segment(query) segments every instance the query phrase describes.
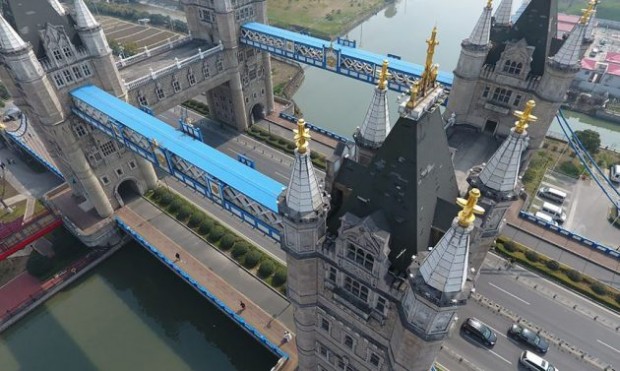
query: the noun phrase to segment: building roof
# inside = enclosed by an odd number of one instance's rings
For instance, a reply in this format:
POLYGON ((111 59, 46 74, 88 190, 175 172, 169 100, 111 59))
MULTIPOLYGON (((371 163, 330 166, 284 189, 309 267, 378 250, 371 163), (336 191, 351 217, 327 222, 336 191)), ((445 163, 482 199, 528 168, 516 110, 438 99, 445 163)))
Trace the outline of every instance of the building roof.
POLYGON ((315 171, 312 163, 309 150, 305 153, 301 154, 296 149, 292 172, 286 191, 285 202, 290 211, 298 213, 299 217, 314 215, 314 212, 322 210, 324 204, 323 193, 319 186, 315 171))
POLYGON ((511 21, 512 0, 501 0, 501 1, 494 14, 494 19, 496 24, 501 25, 509 25, 511 21))
POLYGON ((527 145, 526 138, 528 133, 517 133, 513 127, 509 136, 502 144, 489 160, 480 173, 478 179, 484 186, 497 192, 502 192, 507 193, 514 192, 517 184, 522 154, 527 145))
POLYGON ((611 63, 615 63, 620 64, 620 52, 607 52, 605 58, 605 62, 611 63))
POLYGON ((156 118, 129 104, 92 85, 87 85, 74 90, 70 93, 73 98, 80 100, 124 125, 151 140, 155 139, 160 147, 165 148, 233 188, 243 193, 248 197, 277 213, 277 198, 284 188, 284 185, 239 162, 211 147, 188 136, 156 118))
POLYGON ((83 29, 92 29, 100 26, 98 22, 97 22, 92 14, 86 5, 83 0, 75 0, 74 6, 75 10, 75 20, 78 28, 83 29))
POLYGON ((382 144, 389 133, 391 126, 387 101, 387 88, 381 89, 379 87, 375 87, 372 99, 359 132, 359 136, 355 135, 357 141, 362 145, 368 146, 372 148, 377 148, 382 144))
POLYGON ((0 15, 0 50, 8 52, 24 49, 27 45, 21 37, 17 33, 9 23, 0 15))
POLYGON ((491 30, 491 39, 493 46, 487 55, 486 64, 496 64, 505 48, 508 42, 517 42, 522 39, 525 39, 527 45, 535 47, 531 63, 531 74, 539 76, 543 76, 546 61, 548 56, 553 55, 557 47, 552 46, 552 42, 555 38, 557 33, 557 0, 533 0, 526 4, 522 13, 517 12, 517 17, 510 28, 502 27, 493 27, 491 30))
POLYGON ((479 18, 468 39, 467 38, 464 42, 466 45, 487 46, 489 43, 490 32, 492 23, 492 6, 489 2, 483 9, 482 13, 479 18))
POLYGON ((586 29, 586 25, 579 23, 571 32, 557 53, 551 57, 552 62, 560 66, 573 67, 579 68, 582 52, 582 47, 585 36, 586 29))
POLYGON ((383 212, 391 234, 389 259, 396 270, 404 272, 411 262, 411 256, 427 249, 430 243, 431 229, 446 225, 445 220, 454 217, 457 208, 454 202, 458 194, 458 190, 443 123, 438 109, 432 109, 417 121, 400 116, 383 144, 377 151, 371 163, 367 167, 345 158, 332 188, 333 211, 328 220, 328 227, 332 233, 337 233, 340 223, 340 218, 348 212, 362 219, 378 211, 383 212), (445 207, 450 202, 453 206, 445 207), (440 200, 448 201, 443 204, 440 200))
POLYGON ((568 35, 579 21, 580 16, 560 13, 558 15, 558 37, 562 38, 565 34, 568 35))
POLYGON ((602 61, 597 59, 589 58, 583 58, 581 61, 581 68, 586 70, 593 71, 597 71, 602 63, 605 67, 605 73, 609 75, 620 76, 620 52, 607 52, 605 56, 602 61))

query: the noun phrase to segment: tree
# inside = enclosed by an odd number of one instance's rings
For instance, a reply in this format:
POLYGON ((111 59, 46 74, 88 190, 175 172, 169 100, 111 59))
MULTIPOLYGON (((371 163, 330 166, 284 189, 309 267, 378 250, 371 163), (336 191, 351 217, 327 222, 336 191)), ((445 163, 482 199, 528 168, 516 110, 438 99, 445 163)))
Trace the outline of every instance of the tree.
POLYGON ((577 131, 576 130, 574 134, 579 140, 583 145, 583 146, 590 154, 594 154, 598 153, 601 144, 600 135, 598 132, 588 129, 585 130, 577 131))

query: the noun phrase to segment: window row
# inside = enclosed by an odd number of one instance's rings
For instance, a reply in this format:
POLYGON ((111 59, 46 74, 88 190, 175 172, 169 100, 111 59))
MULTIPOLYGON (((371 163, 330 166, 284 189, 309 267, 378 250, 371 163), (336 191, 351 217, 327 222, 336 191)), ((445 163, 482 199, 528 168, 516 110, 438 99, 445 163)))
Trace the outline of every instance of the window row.
POLYGON ((215 21, 215 16, 213 12, 211 10, 207 9, 199 9, 199 17, 202 22, 210 23, 214 23, 215 21))
POLYGON ((511 74, 520 75, 523 67, 523 63, 509 60, 507 60, 504 64, 502 71, 511 74))
POLYGON ((61 88, 65 86, 70 85, 86 78, 92 75, 91 69, 87 63, 82 64, 73 66, 56 72, 52 75, 55 84, 57 88, 61 88))
POLYGON ((346 258, 354 262, 363 267, 369 271, 372 271, 374 263, 374 257, 363 249, 355 246, 350 243, 347 245, 346 258))
MULTIPOLYGON (((513 94, 513 91, 507 89, 496 87, 492 95, 490 94, 491 90, 490 86, 486 86, 483 91, 482 98, 489 98, 493 101, 503 104, 509 104, 513 94)), ((512 100, 512 105, 518 108, 523 100, 523 96, 519 94, 516 94, 513 101, 512 100)))
MULTIPOLYGON (((343 289, 366 304, 369 304, 369 296, 370 291, 368 287, 360 282, 348 276, 345 276, 343 289)), ((374 310, 378 312, 384 316, 388 308, 388 300, 382 296, 375 293, 373 297, 377 299, 374 304, 374 310)), ((338 271, 335 267, 331 266, 326 270, 326 280, 337 286, 338 286, 338 271)), ((370 300, 371 307, 373 300, 370 300)))
MULTIPOLYGON (((100 180, 103 185, 107 185, 111 183, 110 178, 106 175, 100 176, 100 180)), ((120 167, 114 170, 115 175, 119 178, 123 176, 124 174, 124 170, 120 167)), ((132 170, 136 168, 137 166, 136 161, 132 160, 127 163, 128 167, 132 170)))
MULTIPOLYGON (((349 359, 345 356, 341 356, 337 354, 331 350, 325 345, 317 341, 317 352, 320 357, 325 361, 335 366, 337 370, 351 371, 355 371, 358 369, 351 365, 349 359)), ((383 363, 382 357, 377 353, 372 351, 368 351, 365 361, 371 365, 376 369, 380 369, 383 363)), ((319 366, 318 370, 325 369, 321 366, 319 366)))
MULTIPOLYGON (((157 84, 155 90, 156 95, 159 100, 164 99, 166 95, 165 91, 161 84, 157 84)), ((174 93, 180 92, 182 87, 175 75, 173 78, 171 84, 173 88, 174 93)), ((196 78, 194 74, 191 69, 190 69, 187 75, 187 79, 190 86, 194 86, 196 83, 196 78)), ((143 106, 148 106, 148 101, 147 97, 143 94, 139 92, 138 98, 139 104, 143 106)), ((208 69, 207 67, 205 78, 208 77, 208 69)), ((205 71, 203 68, 203 74, 205 71)))
POLYGON ((59 62, 63 61, 63 59, 67 58, 71 58, 73 57, 73 53, 72 49, 68 46, 64 46, 61 48, 51 50, 55 60, 59 62))
POLYGON ((236 10, 235 13, 235 18, 237 22, 244 22, 244 21, 253 19, 254 15, 254 6, 252 5, 248 5, 236 10))

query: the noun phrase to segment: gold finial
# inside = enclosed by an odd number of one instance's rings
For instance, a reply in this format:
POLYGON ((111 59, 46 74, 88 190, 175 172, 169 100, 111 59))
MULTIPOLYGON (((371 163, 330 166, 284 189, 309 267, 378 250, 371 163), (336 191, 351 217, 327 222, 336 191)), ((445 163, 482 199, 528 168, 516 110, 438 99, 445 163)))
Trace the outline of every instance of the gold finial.
POLYGON ((384 60, 382 66, 380 73, 379 80, 377 87, 382 90, 386 88, 387 81, 391 76, 391 75, 388 71, 388 60, 384 60))
POLYGON ((0 132, 4 130, 5 130, 6 126, 2 123, 0 123, 0 132))
POLYGON ((582 9, 583 14, 582 15, 579 20, 579 24, 583 25, 587 24, 591 16, 594 11, 594 7, 592 3, 593 2, 590 2, 587 9, 582 9))
POLYGON ((489 9, 493 8, 492 7, 492 0, 487 0, 487 5, 485 6, 489 9))
POLYGON ((469 192, 469 196, 466 200, 462 198, 457 198, 457 203, 462 209, 458 214, 458 224, 462 227, 469 227, 473 223, 475 219, 475 215, 479 215, 483 214, 485 210, 480 206, 476 204, 481 194, 478 188, 472 188, 469 192))
POLYGON ((431 73, 429 83, 429 87, 435 87, 439 69, 439 65, 435 63, 431 69, 431 73))
POLYGON ((422 87, 421 85, 422 95, 426 94, 426 89, 431 85, 432 75, 433 59, 435 48, 439 43, 436 39, 437 31, 437 27, 435 26, 432 31, 431 37, 426 40, 427 46, 428 44, 425 64, 425 68, 422 75, 422 87))
POLYGON ((515 122, 515 129, 514 127, 515 132, 520 134, 524 132, 528 127, 530 122, 535 122, 538 118, 531 114, 536 104, 534 100, 529 100, 526 104, 525 111, 518 111, 518 110, 513 113, 513 115, 520 119, 515 122))
POLYGON ((414 108, 415 106, 415 102, 416 102, 419 91, 420 80, 416 80, 413 84, 411 88, 410 98, 406 105, 406 108, 410 110, 414 108))
POLYGON ((309 130, 305 126, 305 121, 301 117, 298 121, 298 128, 294 132, 295 134, 294 139, 296 143, 298 153, 303 154, 307 151, 308 141, 310 138, 309 130))

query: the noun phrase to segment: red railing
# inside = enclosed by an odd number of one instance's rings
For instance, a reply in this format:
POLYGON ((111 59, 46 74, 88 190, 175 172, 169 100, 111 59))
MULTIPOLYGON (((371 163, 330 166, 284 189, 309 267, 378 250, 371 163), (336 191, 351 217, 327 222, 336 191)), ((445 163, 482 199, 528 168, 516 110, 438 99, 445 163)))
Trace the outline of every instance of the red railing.
POLYGON ((0 262, 16 252, 62 225, 62 220, 54 215, 50 214, 47 209, 34 215, 30 221, 22 224, 22 220, 18 219, 20 225, 14 224, 16 221, 9 223, 4 223, 3 228, 0 232, 0 236, 3 240, 0 244, 0 262))

